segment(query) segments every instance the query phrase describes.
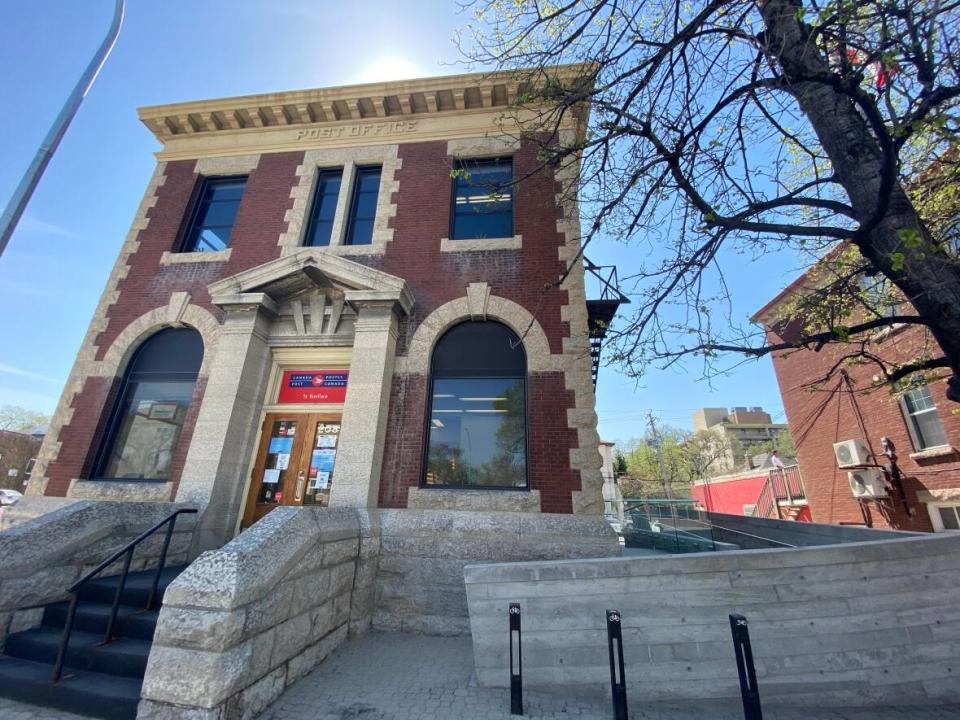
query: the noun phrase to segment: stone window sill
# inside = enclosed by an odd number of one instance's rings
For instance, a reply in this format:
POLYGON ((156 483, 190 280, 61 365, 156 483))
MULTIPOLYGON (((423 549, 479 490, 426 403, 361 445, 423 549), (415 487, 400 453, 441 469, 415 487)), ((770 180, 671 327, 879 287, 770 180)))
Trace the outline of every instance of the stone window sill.
POLYGON ((540 491, 525 488, 485 489, 466 489, 439 487, 411 487, 408 492, 408 509, 451 510, 529 512, 541 512, 540 491))
POLYGON ((943 445, 925 449, 921 451, 910 453, 909 457, 914 460, 924 460, 939 459, 953 456, 957 454, 957 449, 950 445, 943 445))
MULTIPOLYGON (((385 247, 381 245, 370 244, 368 245, 342 245, 320 246, 316 248, 324 252, 337 255, 382 255, 385 251, 385 247)), ((303 248, 296 248, 297 251, 303 248)))
POLYGON ((213 252, 175 252, 165 251, 161 257, 160 264, 165 265, 197 263, 206 262, 225 262, 229 260, 232 252, 232 248, 228 248, 224 250, 213 252))
POLYGON ((441 238, 441 252, 487 251, 492 250, 518 250, 522 248, 522 235, 515 235, 514 237, 453 240, 446 238, 441 238))

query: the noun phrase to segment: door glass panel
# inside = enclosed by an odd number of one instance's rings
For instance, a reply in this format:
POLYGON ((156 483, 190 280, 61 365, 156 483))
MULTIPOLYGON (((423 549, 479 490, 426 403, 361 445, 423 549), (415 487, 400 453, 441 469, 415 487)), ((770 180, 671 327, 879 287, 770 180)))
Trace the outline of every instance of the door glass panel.
POLYGON ((310 451, 310 460, 307 485, 303 500, 304 504, 325 506, 329 505, 330 489, 332 484, 341 423, 321 421, 317 423, 315 435, 310 451))
POLYGON ((291 458, 298 422, 293 420, 279 420, 274 422, 271 430, 269 443, 267 450, 263 476, 260 480, 260 488, 257 498, 257 503, 278 504, 283 504, 283 488, 288 472, 295 472, 296 461, 291 462, 291 458))

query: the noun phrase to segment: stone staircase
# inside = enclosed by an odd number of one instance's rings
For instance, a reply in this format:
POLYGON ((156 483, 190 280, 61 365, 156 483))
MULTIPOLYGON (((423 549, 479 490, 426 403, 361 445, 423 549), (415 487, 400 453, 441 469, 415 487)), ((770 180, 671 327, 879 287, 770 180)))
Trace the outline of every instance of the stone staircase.
POLYGON ((100 718, 128 720, 136 717, 141 688, 164 590, 186 566, 164 568, 160 578, 155 610, 144 611, 155 570, 129 573, 120 603, 112 641, 104 645, 103 641, 117 587, 119 577, 105 577, 90 581, 80 589, 77 608, 61 680, 56 683, 50 682, 70 604, 65 601, 44 606, 42 625, 9 635, 0 661, 0 697, 100 718))

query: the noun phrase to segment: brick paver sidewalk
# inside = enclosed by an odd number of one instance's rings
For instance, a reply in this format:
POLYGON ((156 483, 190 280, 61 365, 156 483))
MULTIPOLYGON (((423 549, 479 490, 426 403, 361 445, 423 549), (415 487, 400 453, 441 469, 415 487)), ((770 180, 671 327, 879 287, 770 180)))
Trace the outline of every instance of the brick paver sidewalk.
MULTIPOLYGON (((470 637, 443 638, 400 634, 370 633, 341 647, 309 675, 292 685, 258 720, 511 720, 508 690, 477 687, 472 679, 473 663, 470 637)), ((613 711, 608 699, 524 692, 524 717, 539 720, 611 720, 613 711)), ((960 717, 960 708, 919 709, 915 708, 859 710, 827 709, 816 712, 764 708, 765 720, 955 720, 960 717)), ((635 700, 630 705, 630 717, 639 720, 743 720, 740 704, 723 707, 713 704, 659 704, 642 706, 635 700)))

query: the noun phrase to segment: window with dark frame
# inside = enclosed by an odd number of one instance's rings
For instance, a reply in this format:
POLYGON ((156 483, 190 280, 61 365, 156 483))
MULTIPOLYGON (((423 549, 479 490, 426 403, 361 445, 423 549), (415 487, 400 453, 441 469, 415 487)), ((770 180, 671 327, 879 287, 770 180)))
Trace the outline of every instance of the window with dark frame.
POLYGON ((123 377, 92 472, 93 478, 156 481, 168 480, 180 433, 191 402, 195 384, 203 356, 203 341, 196 330, 185 328, 167 328, 149 337, 135 352, 123 377))
POLYGON ((461 160, 456 162, 455 169, 450 237, 454 240, 500 238, 513 237, 513 175, 512 158, 461 160))
POLYGON ((915 450, 919 451, 947 444, 945 432, 937 410, 927 385, 925 381, 920 381, 911 389, 904 393, 901 399, 901 406, 915 450))
POLYGON ((204 178, 180 248, 180 252, 215 252, 224 250, 229 247, 231 234, 235 223, 247 178, 234 176, 235 177, 204 178))
POLYGON ((351 205, 347 228, 344 239, 344 245, 371 245, 380 184, 381 170, 380 166, 373 167, 357 167, 355 176, 351 201, 351 205))
POLYGON ((452 328, 441 337, 434 350, 431 364, 430 409, 423 486, 440 487, 523 489, 528 487, 526 457, 526 360, 521 341, 512 330, 496 322, 466 322, 452 328))
POLYGON ((314 199, 307 231, 304 241, 305 246, 330 246, 337 203, 342 181, 342 168, 324 169, 318 171, 314 199))

